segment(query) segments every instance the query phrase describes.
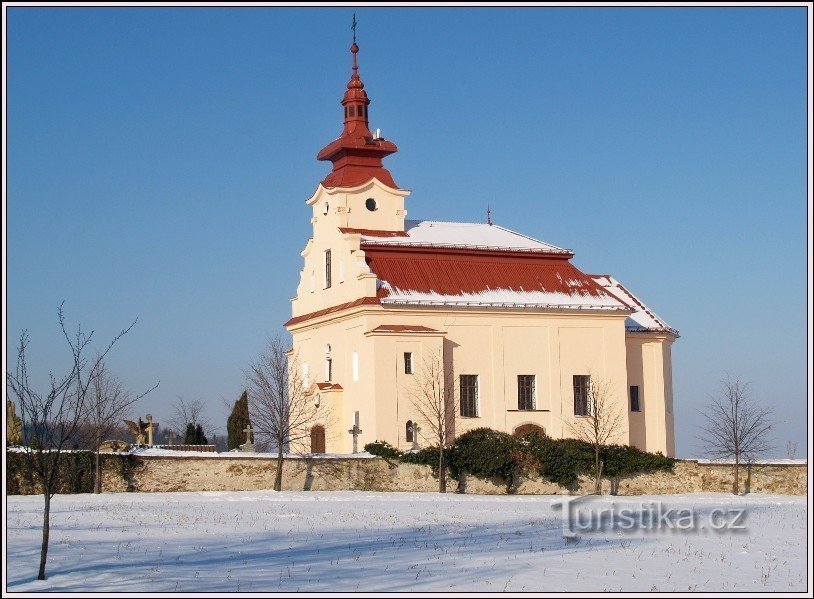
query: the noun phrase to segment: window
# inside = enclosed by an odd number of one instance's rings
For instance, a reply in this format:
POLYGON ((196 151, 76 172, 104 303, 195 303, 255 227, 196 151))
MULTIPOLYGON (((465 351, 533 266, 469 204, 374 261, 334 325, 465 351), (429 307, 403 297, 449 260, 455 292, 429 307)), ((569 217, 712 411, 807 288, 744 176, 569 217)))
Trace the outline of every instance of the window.
POLYGON ((332 373, 332 365, 331 348, 330 344, 326 344, 325 349, 325 381, 329 382, 333 380, 332 373))
POLYGON ((412 361, 412 352, 404 352, 404 374, 413 374, 412 361))
POLYGON ((324 251, 324 288, 331 288, 331 250, 329 249, 324 251))
POLYGON ((351 117, 355 116, 355 107, 352 105, 350 105, 348 111, 349 109, 349 116, 351 117))
POLYGON ((518 375, 518 410, 535 410, 535 375, 518 375))
POLYGON ((375 199, 373 198, 368 198, 365 203, 366 208, 370 211, 375 211, 377 208, 377 203, 375 199))
POLYGON ((478 417, 478 375, 460 375, 460 414, 464 417, 478 417))
POLYGON ((639 386, 630 386, 630 410, 634 412, 641 412, 640 405, 639 386))
POLYGON ((409 419, 406 424, 406 441, 409 442, 413 442, 414 440, 413 422, 409 419))
POLYGON ((354 351, 352 355, 352 377, 353 381, 359 381, 359 365, 358 352, 354 351))
POLYGON ((323 214, 327 215, 329 212, 330 206, 329 208, 329 203, 326 202, 323 207, 323 214))
POLYGON ((590 383, 590 375, 573 375, 574 404, 574 415, 579 416, 590 416, 589 405, 590 383))

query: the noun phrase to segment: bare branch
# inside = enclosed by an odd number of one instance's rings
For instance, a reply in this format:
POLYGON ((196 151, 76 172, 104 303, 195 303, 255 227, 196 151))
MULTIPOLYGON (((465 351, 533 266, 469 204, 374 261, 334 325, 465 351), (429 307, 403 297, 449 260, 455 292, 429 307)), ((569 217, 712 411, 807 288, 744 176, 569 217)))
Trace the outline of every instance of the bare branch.
POLYGON ((734 469, 733 493, 739 493, 739 466, 742 461, 751 462, 762 454, 773 449, 770 436, 775 424, 772 418, 772 410, 754 404, 750 392, 750 384, 728 374, 721 382, 718 394, 712 397, 706 411, 700 413, 707 419, 699 428, 701 433, 698 437, 709 456, 716 459, 734 459, 734 469))

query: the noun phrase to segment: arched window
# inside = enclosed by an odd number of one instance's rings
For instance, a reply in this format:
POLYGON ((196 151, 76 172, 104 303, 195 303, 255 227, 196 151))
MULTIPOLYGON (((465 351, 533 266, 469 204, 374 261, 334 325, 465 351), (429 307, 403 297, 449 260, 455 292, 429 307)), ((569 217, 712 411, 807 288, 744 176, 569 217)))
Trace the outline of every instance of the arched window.
POLYGON ((543 427, 530 423, 519 426, 515 428, 513 434, 516 436, 522 436, 528 433, 534 432, 541 435, 545 435, 545 431, 543 427))
POLYGON ((406 441, 409 442, 414 442, 413 422, 409 419, 406 424, 406 441))

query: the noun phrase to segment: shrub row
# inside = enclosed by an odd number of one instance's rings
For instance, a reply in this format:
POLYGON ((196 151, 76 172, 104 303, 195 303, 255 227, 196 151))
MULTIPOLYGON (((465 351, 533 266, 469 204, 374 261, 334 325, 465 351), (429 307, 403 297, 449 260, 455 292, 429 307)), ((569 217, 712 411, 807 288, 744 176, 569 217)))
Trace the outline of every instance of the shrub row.
MULTIPOLYGON (((519 437, 487 428, 478 428, 461 435, 445 452, 445 459, 450 475, 456 478, 465 473, 484 479, 499 478, 510 488, 518 472, 534 473, 565 488, 570 488, 577 484, 579 475, 594 475, 594 448, 588 443, 574 439, 553 439, 543 434, 532 432, 519 437)), ((675 460, 658 453, 648 453, 628 445, 611 445, 602 448, 603 476, 614 478, 657 471, 672 472, 675 460)), ((416 452, 404 453, 386 442, 376 441, 365 446, 365 451, 389 460, 430 465, 437 476, 438 447, 428 447, 416 452)))
MULTIPOLYGON (((75 449, 57 454, 43 454, 42 459, 55 459, 59 454, 59 475, 60 483, 59 493, 92 493, 94 489, 95 463, 95 452, 75 449)), ((41 490, 38 479, 32 471, 26 454, 16 451, 8 451, 6 455, 6 486, 8 495, 22 495, 39 494, 41 490)), ((126 483, 128 490, 132 489, 133 478, 137 463, 135 457, 129 454, 102 454, 103 468, 112 461, 121 479, 126 483)))

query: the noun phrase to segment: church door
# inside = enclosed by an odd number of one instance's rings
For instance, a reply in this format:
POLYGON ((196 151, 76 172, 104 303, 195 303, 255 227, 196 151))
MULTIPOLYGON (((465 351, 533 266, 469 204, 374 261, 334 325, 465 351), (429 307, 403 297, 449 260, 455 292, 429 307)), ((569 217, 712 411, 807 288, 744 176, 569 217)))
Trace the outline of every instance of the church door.
POLYGON ((319 425, 317 425, 311 428, 311 454, 325 453, 325 428, 319 425))

